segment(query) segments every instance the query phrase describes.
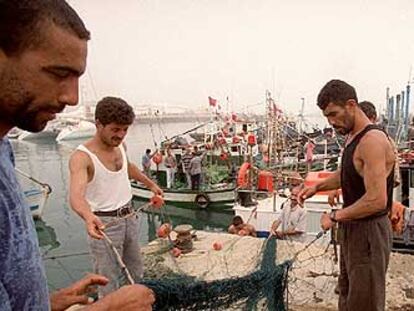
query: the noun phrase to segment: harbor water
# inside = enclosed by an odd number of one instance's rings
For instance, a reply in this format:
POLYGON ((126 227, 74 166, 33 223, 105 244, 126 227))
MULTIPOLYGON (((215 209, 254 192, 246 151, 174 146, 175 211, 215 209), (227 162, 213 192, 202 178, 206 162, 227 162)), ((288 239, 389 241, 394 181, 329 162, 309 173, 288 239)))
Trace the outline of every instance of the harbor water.
MULTIPOLYGON (((68 197, 69 185, 68 161, 72 151, 83 141, 74 141, 62 143, 57 143, 53 140, 42 140, 24 141, 12 140, 16 161, 16 167, 51 186, 53 191, 49 197, 43 212, 42 219, 35 221, 41 251, 44 261, 50 289, 54 290, 66 286, 82 277, 88 272, 93 272, 90 256, 88 250, 86 229, 82 220, 70 209, 68 197)), ((128 159, 140 167, 141 158, 147 148, 154 150, 155 144, 166 137, 171 137, 197 125, 197 123, 167 123, 155 122, 151 125, 147 124, 135 124, 130 127, 126 140, 128 159)), ((223 231, 226 229, 232 218, 231 212, 210 211, 206 210, 180 208, 169 205, 164 208, 174 226, 180 224, 190 224, 197 230, 223 231)), ((155 238, 155 227, 160 224, 160 216, 152 213, 144 213, 140 215, 139 241, 142 246, 155 238)), ((138 206, 146 202, 136 200, 133 205, 138 206)))

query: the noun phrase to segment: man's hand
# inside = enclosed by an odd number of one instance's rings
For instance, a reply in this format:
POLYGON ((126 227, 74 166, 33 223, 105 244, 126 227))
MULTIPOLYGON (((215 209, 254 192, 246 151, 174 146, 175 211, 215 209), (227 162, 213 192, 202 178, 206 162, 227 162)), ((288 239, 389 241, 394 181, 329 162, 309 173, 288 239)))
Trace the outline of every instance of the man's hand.
POLYGON ((98 284, 103 286, 107 284, 109 280, 105 277, 98 275, 94 274, 90 274, 69 287, 59 290, 55 292, 50 295, 51 310, 54 311, 66 310, 68 308, 72 305, 77 304, 86 304, 90 303, 89 299, 87 294, 94 293, 98 284))
POLYGON ((158 195, 163 196, 163 194, 164 194, 162 189, 161 188, 160 189, 158 185, 154 184, 150 189, 154 194, 158 195))
POLYGON ((316 186, 312 186, 310 187, 306 187, 299 192, 298 197, 298 203, 301 205, 303 205, 304 201, 309 198, 313 196, 317 191, 316 186))
POLYGON ((329 230, 330 229, 334 226, 334 224, 330 218, 329 214, 325 213, 321 215, 320 224, 321 224, 321 228, 325 231, 329 230))
POLYGON ((330 192, 329 191, 328 200, 328 204, 332 207, 336 207, 339 201, 339 192, 338 190, 334 190, 330 192))
POLYGON ((105 227, 99 217, 91 213, 85 220, 86 227, 88 232, 89 236, 95 239, 103 239, 103 236, 101 232, 105 227))
POLYGON ((125 286, 107 295, 103 298, 99 300, 95 303, 87 307, 85 310, 90 311, 99 311, 103 310, 108 311, 116 311, 120 310, 125 311, 138 311, 136 310, 145 311, 152 311, 152 305, 155 301, 155 297, 152 290, 142 285, 135 284, 131 285, 125 286))
POLYGON ((275 234, 276 237, 280 239, 283 239, 285 235, 282 231, 276 231, 275 234))
POLYGON ((276 221, 273 222, 271 226, 270 233, 275 236, 277 236, 277 229, 280 223, 277 219, 276 221))

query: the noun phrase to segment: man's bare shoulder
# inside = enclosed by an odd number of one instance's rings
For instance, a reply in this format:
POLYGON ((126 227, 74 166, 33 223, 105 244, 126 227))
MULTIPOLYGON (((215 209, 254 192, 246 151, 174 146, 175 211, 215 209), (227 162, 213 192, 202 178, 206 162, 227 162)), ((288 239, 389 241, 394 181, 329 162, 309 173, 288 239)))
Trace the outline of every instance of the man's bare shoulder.
POLYGON ((85 167, 89 166, 89 165, 91 162, 90 156, 85 152, 81 150, 77 149, 72 153, 70 157, 69 164, 70 166, 85 167))
POLYGON ((385 157, 387 163, 389 162, 393 162, 395 157, 392 143, 391 143, 389 138, 383 131, 379 130, 371 130, 365 134, 361 141, 358 145, 356 152, 357 157, 364 159, 379 159, 385 157))
POLYGON ((391 148, 392 146, 389 138, 383 131, 379 130, 370 130, 363 136, 360 142, 361 147, 365 147, 370 148, 374 146, 377 147, 391 148))

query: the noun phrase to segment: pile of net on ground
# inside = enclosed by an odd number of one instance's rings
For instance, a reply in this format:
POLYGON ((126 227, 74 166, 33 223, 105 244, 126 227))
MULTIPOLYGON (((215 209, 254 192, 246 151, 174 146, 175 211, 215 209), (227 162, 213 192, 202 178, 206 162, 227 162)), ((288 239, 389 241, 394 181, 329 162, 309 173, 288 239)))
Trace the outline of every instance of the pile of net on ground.
POLYGON ((284 299, 284 295, 287 277, 287 273, 291 265, 289 261, 276 265, 276 239, 272 238, 265 243, 261 262, 258 266, 256 271, 241 277, 235 277, 211 281, 206 281, 198 280, 188 276, 180 275, 171 278, 144 280, 140 283, 149 287, 155 292, 156 300, 153 310, 223 310, 231 308, 235 308, 245 310, 285 310, 284 299))

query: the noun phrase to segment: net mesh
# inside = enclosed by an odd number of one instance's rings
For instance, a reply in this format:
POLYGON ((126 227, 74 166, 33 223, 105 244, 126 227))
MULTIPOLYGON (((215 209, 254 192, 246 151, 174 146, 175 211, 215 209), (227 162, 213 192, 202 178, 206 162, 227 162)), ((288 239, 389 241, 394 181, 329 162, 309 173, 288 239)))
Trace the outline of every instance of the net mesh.
POLYGON ((173 277, 162 279, 158 279, 144 280, 140 283, 149 287, 156 293, 156 301, 154 305, 154 310, 222 310, 239 307, 240 309, 251 310, 255 310, 259 308, 262 310, 285 310, 283 298, 286 284, 287 272, 291 265, 291 261, 286 261, 282 264, 276 265, 276 239, 270 238, 265 245, 261 263, 257 270, 251 273, 241 277, 235 277, 218 280, 210 281, 197 280, 191 277, 180 275, 173 277))

